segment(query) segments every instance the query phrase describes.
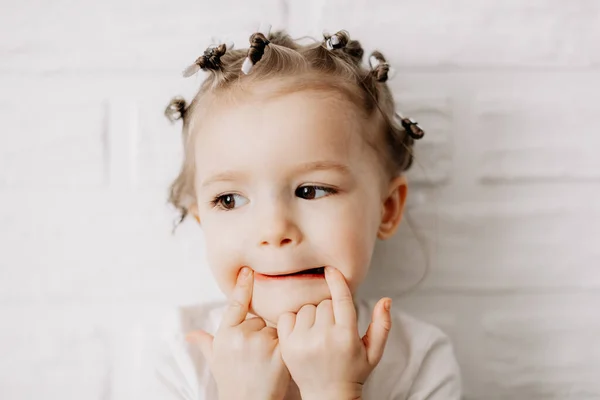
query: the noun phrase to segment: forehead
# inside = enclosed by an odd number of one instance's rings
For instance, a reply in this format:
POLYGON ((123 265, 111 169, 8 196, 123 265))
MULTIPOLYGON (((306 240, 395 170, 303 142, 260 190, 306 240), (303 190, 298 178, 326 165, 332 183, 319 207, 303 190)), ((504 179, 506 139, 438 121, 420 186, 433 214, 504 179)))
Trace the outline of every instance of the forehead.
POLYGON ((365 122, 358 109, 339 94, 333 91, 305 91, 276 96, 248 95, 237 97, 235 101, 220 101, 207 107, 202 117, 197 119, 193 125, 195 139, 196 169, 199 180, 204 175, 224 168, 231 169, 236 168, 244 170, 256 166, 272 170, 276 168, 283 171, 286 167, 309 161, 335 161, 347 164, 355 164, 364 159, 367 151, 363 137, 365 122))

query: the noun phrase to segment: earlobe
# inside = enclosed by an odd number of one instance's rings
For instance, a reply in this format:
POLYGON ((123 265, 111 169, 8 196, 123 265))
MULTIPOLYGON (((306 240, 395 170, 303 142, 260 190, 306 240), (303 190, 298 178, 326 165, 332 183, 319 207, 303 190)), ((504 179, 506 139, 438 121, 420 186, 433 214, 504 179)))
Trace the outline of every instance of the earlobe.
POLYGON ((388 187, 388 193, 387 197, 383 199, 382 207, 381 220, 378 232, 378 238, 384 240, 392 237, 395 233, 402 219, 408 190, 407 180, 403 174, 392 179, 388 187))

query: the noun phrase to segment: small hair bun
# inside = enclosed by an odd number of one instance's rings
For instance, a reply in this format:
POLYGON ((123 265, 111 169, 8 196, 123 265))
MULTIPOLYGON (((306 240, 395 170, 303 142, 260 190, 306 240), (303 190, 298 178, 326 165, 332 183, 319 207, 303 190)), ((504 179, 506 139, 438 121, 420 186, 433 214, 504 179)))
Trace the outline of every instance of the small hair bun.
POLYGON ((405 118, 401 117, 401 123, 407 133, 412 139, 417 140, 424 138, 425 133, 418 124, 419 123, 411 118, 405 118))
POLYGON ((350 41, 350 37, 348 32, 344 30, 339 31, 333 35, 324 34, 325 42, 327 49, 331 50, 344 48, 348 43, 350 41))
POLYGON ((172 99, 169 103, 165 109, 164 114, 169 121, 173 123, 178 120, 183 118, 187 104, 185 100, 182 97, 178 96, 172 99))
POLYGON ((378 82, 386 82, 388 79, 388 75, 390 71, 390 67, 387 61, 381 52, 377 51, 374 51, 369 58, 369 64, 371 68, 373 74, 378 82))
MULTIPOLYGON (((269 35, 269 32, 265 33, 261 32, 257 32, 252 34, 250 38, 250 47, 246 58, 242 66, 242 72, 247 75, 251 70, 256 63, 261 60, 264 54, 266 46, 270 44, 270 40, 266 37, 269 35)), ((268 28, 270 31, 270 26, 268 28)))
POLYGON ((207 70, 219 70, 221 67, 221 57, 225 54, 227 50, 233 47, 233 44, 221 44, 216 46, 214 45, 208 47, 201 56, 196 59, 193 64, 192 64, 185 69, 182 74, 185 77, 189 77, 197 73, 200 69, 207 70))

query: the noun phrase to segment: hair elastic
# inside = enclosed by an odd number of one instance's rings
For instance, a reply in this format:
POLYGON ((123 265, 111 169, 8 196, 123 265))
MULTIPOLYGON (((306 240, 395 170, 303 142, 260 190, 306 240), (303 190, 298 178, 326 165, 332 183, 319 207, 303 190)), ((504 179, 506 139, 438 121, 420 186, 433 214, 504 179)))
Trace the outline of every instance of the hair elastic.
POLYGON ((200 69, 209 70, 217 70, 221 68, 221 56, 225 54, 226 51, 231 50, 234 46, 234 42, 229 42, 222 44, 209 46, 204 52, 204 54, 196 59, 193 64, 189 65, 182 73, 183 77, 189 77, 197 73, 200 69))
POLYGON ((248 75, 254 66, 262 57, 264 53, 266 46, 270 44, 270 41, 268 39, 271 29, 271 25, 262 23, 260 27, 258 32, 254 33, 250 38, 250 42, 251 44, 248 53, 248 55, 244 61, 241 68, 242 72, 246 75, 248 75))
POLYGON ((396 115, 399 118, 402 125, 405 130, 410 137, 416 140, 422 139, 425 133, 422 128, 418 124, 418 122, 411 118, 406 118, 397 112, 396 115))

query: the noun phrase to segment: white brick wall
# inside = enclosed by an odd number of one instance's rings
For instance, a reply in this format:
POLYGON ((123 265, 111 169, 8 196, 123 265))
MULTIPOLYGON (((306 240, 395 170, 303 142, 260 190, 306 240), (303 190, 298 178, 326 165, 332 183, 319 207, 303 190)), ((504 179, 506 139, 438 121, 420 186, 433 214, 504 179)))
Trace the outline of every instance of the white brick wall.
POLYGON ((418 149, 419 162, 411 173, 410 217, 422 242, 405 222, 397 238, 378 244, 374 270, 363 293, 396 293, 398 306, 441 326, 452 336, 464 374, 466 399, 600 399, 600 227, 600 192, 599 123, 595 119, 600 111, 600 2, 593 0, 415 1, 261 0, 257 2, 142 2, 124 1, 80 2, 30 0, 4 3, 0 15, 0 280, 0 399, 133 399, 144 324, 169 306, 221 297, 205 269, 200 233, 192 223, 182 226, 176 236, 169 234, 175 214, 165 204, 167 184, 177 171, 181 152, 177 128, 169 126, 161 112, 173 94, 192 95, 200 79, 180 79, 180 70, 201 53, 214 35, 228 36, 243 42, 262 20, 300 36, 345 28, 369 50, 381 49, 398 70, 392 85, 402 110, 416 117, 429 133, 418 149), (409 295, 399 296, 418 279, 428 258, 431 270, 425 282, 409 295))

